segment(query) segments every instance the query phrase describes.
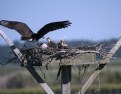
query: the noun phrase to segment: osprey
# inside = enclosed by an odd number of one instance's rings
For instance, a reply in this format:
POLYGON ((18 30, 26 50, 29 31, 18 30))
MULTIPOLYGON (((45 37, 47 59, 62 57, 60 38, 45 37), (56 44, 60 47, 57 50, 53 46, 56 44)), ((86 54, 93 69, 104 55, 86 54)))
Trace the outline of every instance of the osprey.
POLYGON ((57 48, 57 46, 55 42, 53 41, 48 37, 47 39, 48 43, 48 46, 52 48, 57 48))
POLYGON ((58 42, 58 48, 61 49, 69 49, 69 45, 67 45, 63 40, 60 40, 59 44, 58 42))
MULTIPOLYGON (((69 49, 70 48, 68 44, 66 44, 63 40, 59 40, 61 41, 58 43, 58 48, 61 49, 69 49)), ((60 75, 62 68, 62 66, 60 66, 57 74, 57 80, 60 75)), ((69 66, 66 67, 69 68, 69 66)), ((61 59, 60 62, 61 64, 61 59)))
POLYGON ((39 45, 39 47, 43 50, 47 49, 48 47, 46 43, 41 42, 39 45))
POLYGON ((26 24, 22 22, 14 21, 1 20, 0 23, 1 26, 4 26, 8 28, 16 30, 16 31, 23 36, 21 36, 21 40, 22 40, 37 41, 49 32, 52 31, 59 29, 65 28, 69 26, 70 26, 71 22, 67 21, 68 20, 64 21, 52 22, 47 24, 40 29, 37 33, 34 33, 26 24))

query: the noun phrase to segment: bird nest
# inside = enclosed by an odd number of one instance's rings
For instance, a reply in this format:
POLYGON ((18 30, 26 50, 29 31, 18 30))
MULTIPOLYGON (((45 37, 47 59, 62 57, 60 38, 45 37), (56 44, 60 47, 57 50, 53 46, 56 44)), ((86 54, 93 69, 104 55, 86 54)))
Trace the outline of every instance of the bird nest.
MULTIPOLYGON (((27 65, 30 64, 33 66, 45 66, 49 65, 49 64, 53 66, 58 65, 72 65, 76 64, 76 65, 81 63, 82 64, 92 63, 96 62, 96 60, 95 56, 97 56, 97 54, 98 54, 102 56, 102 54, 101 50, 97 50, 97 49, 91 46, 87 47, 88 46, 84 47, 73 48, 65 49, 57 49, 48 47, 47 49, 42 49, 38 46, 34 46, 36 47, 27 48, 29 47, 25 48, 21 48, 20 50, 24 58, 24 61, 26 58, 27 62, 27 65)), ((6 64, 11 63, 11 62, 16 64, 16 62, 19 62, 21 66, 27 66, 24 63, 19 61, 18 57, 14 54, 9 60, 8 58, 6 64)))
MULTIPOLYGON (((73 61, 76 60, 76 62, 79 61, 77 62, 81 62, 81 60, 86 63, 87 62, 94 62, 95 58, 94 59, 95 54, 99 54, 99 52, 95 50, 88 49, 88 51, 84 50, 76 49, 55 49, 51 48, 43 49, 45 50, 38 48, 40 47, 34 47, 36 48, 32 48, 21 50, 21 51, 24 57, 28 62, 28 64, 30 64, 34 66, 46 66, 50 64, 53 65, 65 65, 69 64, 73 61)), ((23 62, 21 65, 24 66, 23 62)))

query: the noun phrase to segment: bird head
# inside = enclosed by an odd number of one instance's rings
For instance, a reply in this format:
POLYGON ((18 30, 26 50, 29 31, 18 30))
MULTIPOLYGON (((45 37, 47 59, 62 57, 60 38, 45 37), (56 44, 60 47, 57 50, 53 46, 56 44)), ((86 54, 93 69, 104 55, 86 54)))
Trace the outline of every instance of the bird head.
POLYGON ((34 42, 35 42, 39 39, 37 39, 37 34, 33 33, 35 34, 32 34, 31 39, 30 37, 29 41, 34 42))
POLYGON ((46 38, 49 43, 51 40, 49 37, 47 38, 46 38))
POLYGON ((65 44, 64 43, 64 41, 62 40, 60 40, 61 45, 65 44))

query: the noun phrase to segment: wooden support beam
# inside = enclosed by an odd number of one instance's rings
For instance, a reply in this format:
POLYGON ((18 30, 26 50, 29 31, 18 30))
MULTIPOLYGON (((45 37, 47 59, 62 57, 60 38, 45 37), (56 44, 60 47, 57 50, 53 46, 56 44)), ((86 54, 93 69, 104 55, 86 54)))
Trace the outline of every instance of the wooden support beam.
POLYGON ((27 68, 27 69, 36 80, 39 84, 40 82, 40 84, 44 90, 45 90, 47 94, 54 94, 54 93, 44 81, 35 70, 33 66, 29 65, 25 67, 27 68))
MULTIPOLYGON (((33 66, 29 65, 25 67, 27 68, 27 69, 31 74, 37 81, 38 83, 39 81, 39 83, 45 91, 47 94, 54 94, 54 93, 44 81, 38 74, 35 70, 33 66)), ((19 49, 15 47, 15 46, 11 40, 9 38, 4 32, 0 30, 0 34, 8 44, 11 48, 13 52, 17 55, 19 60, 22 62, 27 63, 26 59, 24 59, 24 58, 22 54, 19 50, 19 49), (23 58, 24 60, 23 62, 23 58)))
POLYGON ((83 86, 80 93, 80 91, 76 94, 84 94, 86 91, 90 86, 96 78, 100 73, 102 70, 106 65, 106 64, 110 62, 110 60, 112 57, 121 46, 121 37, 114 46, 107 55, 100 63, 98 67, 97 67, 93 73, 87 81, 83 86))
POLYGON ((22 59, 22 54, 15 46, 8 36, 1 30, 0 29, 0 34, 8 44, 12 50, 18 57, 21 61, 22 59))
POLYGON ((71 65, 67 65, 69 66, 61 66, 61 72, 62 70, 61 75, 61 90, 62 94, 71 94, 71 65))
MULTIPOLYGON (((86 64, 88 64, 85 62, 89 62, 89 64, 96 64, 96 61, 94 61, 94 58, 95 54, 91 55, 90 53, 89 56, 85 54, 86 55, 86 57, 83 61, 83 59, 85 56, 83 56, 83 55, 78 58, 77 57, 75 62, 75 60, 66 60, 66 62, 71 61, 71 63, 65 66, 62 66, 62 70, 61 75, 62 83, 61 88, 62 86, 62 94, 71 94, 71 65, 86 64), (89 59, 90 55, 93 57, 88 60, 87 59, 88 56, 89 59), (94 62, 95 62, 95 63, 91 63, 94 62)), ((79 92, 77 93, 80 94, 84 94, 86 91, 90 86, 102 70, 106 65, 106 64, 110 62, 110 60, 112 57, 114 55, 121 45, 121 38, 120 38, 113 48, 110 51, 104 59, 100 62, 99 66, 98 66, 90 77, 79 92)), ((19 60, 25 65, 28 63, 26 59, 22 54, 15 46, 13 43, 4 32, 0 30, 0 34, 5 40, 11 48, 13 52, 17 55, 19 60)), ((31 66, 31 64, 28 66, 26 66, 27 69, 37 81, 38 82, 39 82, 42 87, 46 92, 46 93, 50 94, 54 94, 53 92, 40 76, 38 74, 35 70, 33 66, 31 66)), ((61 62, 56 60, 52 62, 49 64, 54 64, 55 66, 56 62, 58 64, 61 62)), ((45 64, 46 66, 46 63, 45 64)))

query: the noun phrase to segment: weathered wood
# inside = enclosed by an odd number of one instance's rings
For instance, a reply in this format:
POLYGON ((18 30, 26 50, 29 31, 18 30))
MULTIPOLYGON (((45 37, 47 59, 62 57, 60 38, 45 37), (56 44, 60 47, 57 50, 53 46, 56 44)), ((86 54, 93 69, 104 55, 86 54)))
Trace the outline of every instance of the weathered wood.
POLYGON ((48 48, 43 50, 38 46, 36 46, 32 48, 27 48, 23 50, 21 49, 22 54, 23 54, 32 66, 46 66, 49 62, 49 65, 53 66, 64 65, 71 65, 86 64, 97 64, 96 58, 94 57, 96 57, 96 53, 99 54, 97 51, 84 51, 74 48, 76 49, 54 49, 48 48))
MULTIPOLYGON (((67 58, 66 60, 66 58, 61 60, 61 64, 60 61, 60 60, 53 59, 51 62, 48 63, 52 66, 65 65, 76 65, 89 64, 98 64, 98 60, 97 62, 95 58, 95 53, 86 53, 84 54, 83 54, 79 56, 70 58, 70 59, 67 58)), ((42 66, 46 66, 48 62, 42 62, 42 66)))
POLYGON ((61 89, 62 94, 71 94, 71 65, 67 65, 69 66, 61 66, 61 72, 62 70, 61 75, 61 87, 62 91, 61 89))
POLYGON ((104 59, 100 62, 99 66, 98 66, 90 77, 83 86, 81 90, 81 93, 79 90, 78 94, 84 94, 86 91, 90 86, 96 78, 100 73, 102 70, 106 65, 106 64, 110 62, 110 60, 112 57, 120 47, 121 45, 121 38, 120 38, 115 45, 110 51, 104 59))
POLYGON ((17 49, 13 43, 5 33, 1 30, 0 29, 0 34, 8 44, 12 50, 18 57, 20 60, 22 57, 22 53, 17 49))
MULTIPOLYGON (((72 65, 85 64, 97 64, 97 62, 95 58, 95 52, 96 54, 95 50, 93 55, 93 52, 88 52, 90 53, 83 54, 77 57, 65 59, 64 58, 61 62, 61 64, 60 64, 60 60, 53 59, 49 64, 53 66, 58 65, 66 65, 67 66, 63 66, 62 75, 62 94, 71 94, 71 87, 70 89, 71 81, 71 70, 68 65, 72 65), (65 69, 63 68, 66 67, 65 69)), ((89 87, 93 82, 97 76, 98 76, 101 71, 106 65, 106 64, 110 62, 110 60, 112 57, 114 55, 121 45, 121 37, 116 44, 110 51, 106 57, 105 55, 105 58, 100 62, 99 66, 98 66, 90 77, 84 85, 81 90, 81 91, 78 92, 78 94, 84 94, 89 87)), ((11 48, 13 51, 17 56, 20 61, 24 64, 28 63, 26 59, 22 54, 15 46, 13 43, 4 32, 0 30, 0 34, 5 40, 11 48)), ((40 76, 38 74, 34 69, 33 66, 26 66, 26 67, 28 70, 33 76, 40 84, 42 87, 46 92, 46 93, 50 94, 54 94, 53 92, 40 76)), ((46 66, 48 62, 44 62, 43 61, 42 66, 46 66)), ((78 53, 83 53, 83 51, 79 51, 78 53)))
MULTIPOLYGON (((49 87, 44 81, 38 74, 33 67, 34 66, 28 65, 30 66, 26 66, 27 69, 31 74, 37 81, 38 83, 39 81, 39 83, 46 92, 48 94, 55 94, 53 92, 49 87)), ((4 32, 0 30, 0 34, 5 40, 11 48, 13 52, 17 55, 20 61, 25 63, 26 62, 27 62, 25 58, 23 62, 23 58, 24 58, 22 54, 18 49, 18 47, 17 49, 13 43, 9 38, 4 32)))
POLYGON ((71 82, 66 83, 68 84, 62 84, 62 92, 61 90, 62 93, 60 94, 71 94, 71 82))
MULTIPOLYGON (((38 61, 38 62, 37 66, 38 65, 46 66, 48 63, 52 66, 65 65, 72 65, 87 64, 97 64, 97 62, 95 58, 95 53, 100 53, 97 51, 85 51, 79 50, 75 51, 77 50, 72 49, 72 51, 75 50, 74 51, 76 54, 81 53, 78 55, 70 58, 66 58, 62 59, 61 63, 62 62, 61 64, 59 58, 57 61, 56 58, 53 58, 51 62, 44 61, 42 62, 38 61)), ((14 54, 15 52, 17 56, 20 60, 21 58, 21 62, 23 60, 25 61, 20 63, 22 64, 19 64, 25 66, 27 62, 28 54, 26 59, 22 56, 22 54, 25 55, 23 53, 19 53, 21 52, 17 49, 16 48, 12 42, 6 34, 2 31, 0 31, 1 36, 4 38, 14 52, 14 54)), ((26 51, 30 52, 33 51, 37 54, 34 55, 40 54, 37 52, 40 50, 33 48, 35 49, 29 49, 31 50, 27 49, 26 51)), ((36 65, 35 63, 35 61, 33 65, 36 65)), ((65 51, 61 51, 61 53, 63 52, 65 51)), ((29 57, 32 56, 31 54, 29 57)), ((31 53, 27 53, 29 54, 31 53)), ((32 58, 33 60, 33 57, 32 58)))
POLYGON ((30 66, 26 66, 27 69, 36 80, 42 87, 46 92, 48 94, 54 94, 54 93, 50 88, 39 75, 35 70, 33 66, 29 65, 30 66))

